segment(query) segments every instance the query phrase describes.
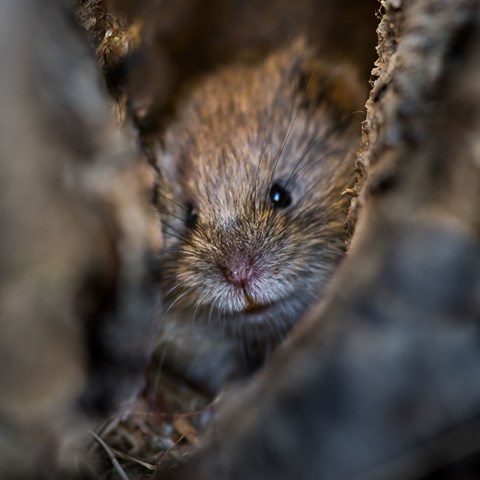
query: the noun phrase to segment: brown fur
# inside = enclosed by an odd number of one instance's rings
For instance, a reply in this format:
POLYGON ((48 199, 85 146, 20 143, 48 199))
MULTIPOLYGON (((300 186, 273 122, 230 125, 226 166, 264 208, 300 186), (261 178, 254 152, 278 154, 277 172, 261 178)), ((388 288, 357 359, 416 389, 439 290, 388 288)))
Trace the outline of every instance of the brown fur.
MULTIPOLYGON (((326 68, 301 41, 255 65, 234 65, 214 73, 198 83, 179 105, 176 119, 166 134, 158 156, 160 179, 158 205, 165 231, 165 248, 161 261, 163 275, 161 286, 166 313, 161 320, 163 348, 176 336, 186 350, 204 347, 198 339, 190 347, 184 337, 190 335, 192 326, 204 329, 205 339, 210 335, 219 339, 215 344, 228 351, 245 353, 247 370, 261 362, 311 304, 322 294, 331 275, 344 254, 346 237, 344 225, 349 199, 341 193, 354 183, 353 153, 359 137, 361 116, 353 114, 361 106, 362 95, 351 70, 344 68, 326 68), (231 264, 246 259, 253 265, 255 279, 241 289, 225 280, 231 264), (291 196, 291 205, 285 208, 275 207, 268 195, 273 184, 284 185, 291 196)), ((219 387, 232 372, 223 373, 211 383, 209 375, 202 372, 200 380, 195 371, 207 367, 207 352, 194 360, 198 367, 188 368, 194 380, 206 381, 212 391, 219 387)), ((222 362, 211 371, 215 378, 229 354, 222 350, 222 362)), ((176 360, 186 361, 183 353, 176 360)))

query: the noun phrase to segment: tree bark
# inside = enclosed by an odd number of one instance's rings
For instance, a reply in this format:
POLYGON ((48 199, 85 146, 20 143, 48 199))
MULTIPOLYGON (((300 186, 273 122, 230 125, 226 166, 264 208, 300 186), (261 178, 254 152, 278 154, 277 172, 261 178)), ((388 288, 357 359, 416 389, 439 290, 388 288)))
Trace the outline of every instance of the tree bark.
POLYGON ((95 49, 110 90, 119 103, 122 117, 131 116, 141 131, 143 140, 150 134, 158 137, 178 99, 198 76, 211 72, 223 65, 241 61, 255 61, 291 43, 297 37, 304 36, 310 45, 316 48, 322 58, 334 62, 347 62, 353 64, 366 85, 374 58, 375 9, 378 0, 297 0, 294 5, 288 0, 182 0, 158 2, 154 0, 76 0, 78 17, 95 49))
MULTIPOLYGON (((331 293, 301 324, 264 370, 247 387, 225 401, 208 446, 170 476, 187 479, 373 479, 466 478, 475 471, 478 406, 480 398, 478 330, 480 307, 480 215, 477 203, 480 190, 480 0, 383 0, 377 62, 358 161, 358 181, 349 219, 354 234, 348 256, 336 278, 331 293)), ((149 183, 139 165, 129 134, 116 125, 90 51, 71 17, 72 6, 67 0, 0 1, 0 247, 0 479, 65 478, 56 467, 71 434, 85 428, 84 414, 109 412, 138 391, 151 348, 153 309, 146 258, 160 243, 152 238, 145 195, 149 183)), ((218 21, 211 24, 188 14, 191 2, 183 1, 178 8, 188 13, 169 23, 158 47, 167 57, 153 65, 162 88, 152 101, 149 88, 135 99, 137 117, 145 108, 145 97, 158 111, 173 99, 172 78, 220 63, 231 47, 217 40, 220 50, 206 48, 193 67, 185 63, 200 42, 215 42, 214 30, 229 31, 222 19, 230 4, 218 11, 208 2, 218 21), (169 28, 186 33, 187 44, 177 45, 169 28), (165 36, 172 40, 172 58, 164 48, 165 36)), ((106 17, 95 25, 95 15, 82 18, 106 63, 129 54, 130 26, 106 17), (105 42, 109 28, 119 28, 119 43, 105 42)), ((115 4, 128 18, 131 2, 116 0, 115 4)), ((92 8, 104 2, 78 0, 76 6, 92 8)))
POLYGON ((104 414, 131 398, 139 388, 149 356, 153 323, 153 296, 147 281, 147 256, 153 245, 146 200, 146 178, 137 161, 128 136, 116 125, 91 51, 74 21, 70 2, 50 0, 3 0, 0 4, 0 159, 0 479, 55 478, 58 461, 71 436, 86 428, 85 414, 104 414))

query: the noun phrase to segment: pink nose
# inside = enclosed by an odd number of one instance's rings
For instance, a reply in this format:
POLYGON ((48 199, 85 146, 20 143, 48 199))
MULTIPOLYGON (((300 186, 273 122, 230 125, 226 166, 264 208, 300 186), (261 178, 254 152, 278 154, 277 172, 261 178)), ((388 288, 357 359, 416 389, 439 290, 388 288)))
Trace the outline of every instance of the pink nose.
POLYGON ((235 258, 227 262, 225 273, 226 278, 228 282, 237 287, 245 287, 251 280, 253 278, 254 270, 252 263, 248 259, 244 258, 235 258))

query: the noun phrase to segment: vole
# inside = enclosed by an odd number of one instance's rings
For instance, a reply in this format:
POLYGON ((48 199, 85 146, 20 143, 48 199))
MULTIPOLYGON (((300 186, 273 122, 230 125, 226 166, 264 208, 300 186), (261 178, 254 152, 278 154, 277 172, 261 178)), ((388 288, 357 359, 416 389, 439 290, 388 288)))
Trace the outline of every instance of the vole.
POLYGON ((159 348, 165 364, 208 392, 216 393, 227 380, 245 375, 259 366, 306 310, 324 293, 329 279, 345 253, 346 234, 344 224, 350 197, 342 194, 355 180, 353 156, 359 141, 361 116, 356 115, 364 100, 364 92, 349 67, 321 63, 303 40, 298 40, 257 63, 229 65, 203 78, 180 100, 175 116, 156 153, 159 181, 156 201, 163 226, 165 247, 159 259, 163 310, 159 315, 160 331, 159 348))

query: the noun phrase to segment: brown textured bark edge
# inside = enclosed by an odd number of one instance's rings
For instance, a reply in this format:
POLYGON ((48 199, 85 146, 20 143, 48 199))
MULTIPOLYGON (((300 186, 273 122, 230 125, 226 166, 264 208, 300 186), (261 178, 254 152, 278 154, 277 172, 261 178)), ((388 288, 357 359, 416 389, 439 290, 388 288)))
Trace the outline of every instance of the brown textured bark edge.
POLYGON ((377 48, 378 58, 372 73, 373 86, 367 104, 367 116, 362 129, 362 142, 356 159, 357 183, 354 190, 357 196, 352 199, 347 225, 352 235, 360 210, 371 192, 384 193, 400 183, 403 176, 402 171, 408 168, 405 152, 407 148, 413 148, 421 142, 424 136, 423 121, 449 88, 449 79, 465 52, 473 31, 478 7, 476 0, 464 0, 460 2, 450 2, 442 0, 431 2, 416 3, 411 0, 395 3, 386 0, 382 0, 383 16, 377 30, 379 44, 377 48), (397 165, 399 158, 404 159, 405 166, 397 165))

